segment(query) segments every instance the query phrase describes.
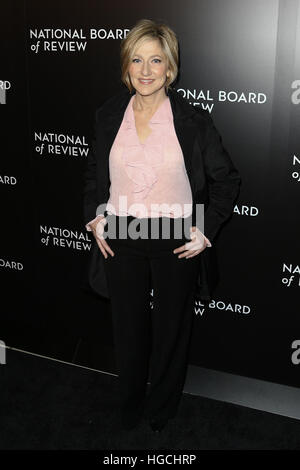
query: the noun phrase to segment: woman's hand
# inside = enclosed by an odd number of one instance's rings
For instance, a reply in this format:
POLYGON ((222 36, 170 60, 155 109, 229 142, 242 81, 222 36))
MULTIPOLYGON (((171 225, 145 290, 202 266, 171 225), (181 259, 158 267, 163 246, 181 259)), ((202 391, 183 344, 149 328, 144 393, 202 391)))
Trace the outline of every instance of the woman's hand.
POLYGON ((184 253, 178 256, 178 258, 186 257, 187 258, 193 257, 197 255, 203 251, 208 245, 208 240, 198 228, 197 226, 190 227, 191 239, 193 240, 180 247, 177 248, 172 252, 176 254, 185 251, 184 253))
POLYGON ((104 257, 106 258, 108 257, 107 253, 110 253, 112 257, 113 255, 114 257, 114 253, 111 249, 106 241, 103 236, 104 228, 107 222, 106 218, 104 216, 102 217, 97 217, 99 218, 92 223, 89 224, 89 225, 98 245, 104 257))

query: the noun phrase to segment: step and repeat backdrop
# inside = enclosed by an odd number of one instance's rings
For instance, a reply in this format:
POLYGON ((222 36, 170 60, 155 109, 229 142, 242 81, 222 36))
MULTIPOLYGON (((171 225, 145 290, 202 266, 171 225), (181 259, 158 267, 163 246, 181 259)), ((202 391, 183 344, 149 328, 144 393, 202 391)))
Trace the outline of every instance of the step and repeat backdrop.
POLYGON ((0 169, 2 222, 0 260, 2 313, 0 327, 0 340, 7 346, 113 373, 115 369, 114 347, 109 301, 97 297, 84 288, 83 280, 92 243, 91 233, 86 231, 83 222, 83 174, 93 134, 94 111, 108 98, 121 90, 119 51, 120 42, 140 18, 148 18, 166 22, 177 34, 180 45, 180 76, 174 88, 190 103, 209 111, 228 151, 242 178, 241 190, 230 220, 223 228, 215 243, 221 279, 209 303, 196 299, 194 307, 195 318, 190 354, 190 364, 294 386, 300 386, 300 249, 300 131, 300 2, 296 0, 175 0, 144 2, 134 1, 66 0, 43 3, 36 0, 2 0, 0 21, 1 52, 0 96, 1 108, 1 158, 0 169))

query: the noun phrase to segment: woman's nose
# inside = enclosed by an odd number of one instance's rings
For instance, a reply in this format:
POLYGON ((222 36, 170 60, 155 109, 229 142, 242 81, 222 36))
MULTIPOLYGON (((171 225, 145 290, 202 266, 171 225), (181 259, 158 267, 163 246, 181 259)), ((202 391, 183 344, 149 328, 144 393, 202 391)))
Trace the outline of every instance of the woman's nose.
POLYGON ((146 76, 146 75, 150 75, 151 73, 151 69, 149 64, 145 63, 142 66, 142 74, 146 76))

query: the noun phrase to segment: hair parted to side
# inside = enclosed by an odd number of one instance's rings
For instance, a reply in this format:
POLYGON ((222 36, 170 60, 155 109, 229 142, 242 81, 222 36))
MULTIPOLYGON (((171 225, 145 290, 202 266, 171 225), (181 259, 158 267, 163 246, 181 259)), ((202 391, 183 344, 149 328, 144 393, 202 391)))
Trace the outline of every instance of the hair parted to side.
POLYGON ((167 78, 165 86, 168 91, 170 84, 174 82, 178 74, 178 63, 179 59, 178 42, 176 35, 172 29, 163 22, 158 22, 148 19, 140 19, 121 42, 120 49, 121 75, 121 80, 128 88, 131 94, 134 88, 131 83, 128 71, 131 61, 137 49, 145 40, 154 39, 158 40, 163 52, 167 59, 167 66, 170 72, 167 78))

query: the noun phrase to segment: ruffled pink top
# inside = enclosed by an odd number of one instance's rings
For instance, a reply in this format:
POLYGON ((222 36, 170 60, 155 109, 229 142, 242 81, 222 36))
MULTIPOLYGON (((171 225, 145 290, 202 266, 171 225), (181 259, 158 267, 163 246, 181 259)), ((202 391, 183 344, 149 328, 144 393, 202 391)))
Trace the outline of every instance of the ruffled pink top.
POLYGON ((152 117, 148 124, 152 131, 145 141, 141 143, 137 133, 133 108, 134 94, 130 100, 124 114, 122 122, 110 152, 109 165, 111 185, 110 190, 110 196, 106 208, 107 212, 119 215, 132 215, 136 217, 156 217, 160 216, 179 217, 188 217, 192 212, 192 194, 188 177, 186 172, 183 154, 174 129, 173 116, 169 97, 165 98, 152 117), (126 208, 122 203, 122 196, 126 202, 126 208), (155 205, 161 206, 155 210, 155 205))

